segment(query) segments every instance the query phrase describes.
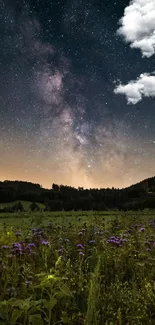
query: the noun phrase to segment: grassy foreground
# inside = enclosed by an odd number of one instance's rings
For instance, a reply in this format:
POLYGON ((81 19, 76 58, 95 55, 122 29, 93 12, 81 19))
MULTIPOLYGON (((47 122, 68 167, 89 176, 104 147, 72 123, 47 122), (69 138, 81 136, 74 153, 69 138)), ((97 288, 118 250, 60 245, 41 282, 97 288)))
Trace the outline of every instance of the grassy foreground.
POLYGON ((58 324, 79 325, 126 325, 155 324, 155 213, 147 212, 143 213, 123 213, 81 212, 34 214, 2 215, 0 221, 0 324, 13 325, 54 325, 58 324))

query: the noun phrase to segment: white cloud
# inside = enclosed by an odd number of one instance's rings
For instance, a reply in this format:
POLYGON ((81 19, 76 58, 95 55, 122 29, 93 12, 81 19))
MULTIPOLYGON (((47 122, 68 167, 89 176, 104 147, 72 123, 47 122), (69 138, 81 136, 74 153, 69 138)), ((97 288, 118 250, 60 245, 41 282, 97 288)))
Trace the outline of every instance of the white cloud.
POLYGON ((155 97, 155 73, 150 74, 148 73, 144 73, 140 75, 138 79, 134 81, 130 81, 128 84, 124 85, 121 84, 116 87, 114 91, 115 94, 123 94, 126 96, 128 104, 135 104, 142 100, 142 97, 155 97))
MULTIPOLYGON (((124 12, 124 16, 120 20, 120 27, 116 33, 124 37, 125 41, 130 43, 130 48, 137 48, 141 50, 142 56, 148 58, 155 54, 155 0, 132 0, 129 5, 125 8, 124 12)), ((121 84, 121 83, 115 88, 114 93, 117 94, 123 94, 126 96, 128 104, 135 104, 142 100, 143 97, 155 97, 155 72, 151 73, 144 73, 139 76, 136 80, 132 80, 125 85, 121 84)))
POLYGON ((117 31, 117 33, 125 38, 125 41, 130 43, 130 48, 140 48, 143 57, 150 57, 155 54, 155 0, 134 0, 130 2, 129 6, 125 8, 124 15, 120 20, 120 27, 117 31))

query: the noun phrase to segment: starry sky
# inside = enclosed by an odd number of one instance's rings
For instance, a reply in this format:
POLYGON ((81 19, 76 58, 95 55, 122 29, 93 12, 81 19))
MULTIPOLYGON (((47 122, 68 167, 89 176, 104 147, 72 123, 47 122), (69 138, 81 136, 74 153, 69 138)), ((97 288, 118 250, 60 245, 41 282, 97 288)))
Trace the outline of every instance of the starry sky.
POLYGON ((53 183, 87 188, 94 187, 125 187, 144 179, 155 175, 155 76, 154 72, 155 60, 155 0, 134 0, 130 2, 126 0, 43 0, 0 0, 0 180, 23 180, 38 183, 47 188, 51 188, 53 183))

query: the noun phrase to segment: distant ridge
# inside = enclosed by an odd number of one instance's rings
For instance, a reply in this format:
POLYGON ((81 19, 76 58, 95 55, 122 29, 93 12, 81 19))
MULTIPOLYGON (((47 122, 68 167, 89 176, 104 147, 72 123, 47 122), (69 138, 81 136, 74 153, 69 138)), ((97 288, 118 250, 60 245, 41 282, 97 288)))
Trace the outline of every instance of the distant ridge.
MULTIPOLYGON (((34 183, 27 181, 23 181, 17 180, 13 181, 7 180, 3 180, 5 181, 0 181, 0 187, 4 185, 1 184, 10 185, 10 186, 15 185, 13 186, 18 187, 20 183, 20 186, 28 186, 26 185, 36 188, 40 188, 48 190, 50 190, 43 187, 38 183, 34 183)), ((119 188, 119 190, 129 189, 135 187, 141 187, 145 188, 145 189, 153 186, 154 188, 155 184, 155 176, 148 178, 141 181, 137 183, 131 185, 124 188, 119 188)), ((80 188, 71 187, 73 186, 65 185, 62 184, 57 186, 64 186, 72 188, 78 189, 80 188)), ((102 189, 104 188, 98 188, 98 190, 102 189)), ((113 189, 115 187, 113 187, 109 189, 113 189)), ((52 183, 51 185, 51 190, 52 188, 52 183)), ((91 188, 89 189, 93 189, 95 188, 91 188)), ((105 189, 107 189, 106 187, 105 189)))
POLYGON ((135 187, 136 188, 141 187, 145 189, 146 189, 150 190, 148 189, 155 191, 155 176, 148 178, 141 181, 126 188, 131 188, 135 187))

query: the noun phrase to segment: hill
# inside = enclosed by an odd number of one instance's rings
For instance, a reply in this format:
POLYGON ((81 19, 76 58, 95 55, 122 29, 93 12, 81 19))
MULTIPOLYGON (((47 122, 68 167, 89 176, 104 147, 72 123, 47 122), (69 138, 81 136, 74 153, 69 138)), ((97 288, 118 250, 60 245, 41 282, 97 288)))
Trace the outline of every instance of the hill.
MULTIPOLYGON (((103 210, 114 209, 133 210, 149 208, 155 208, 155 177, 151 177, 140 182, 123 189, 110 188, 92 189, 75 188, 68 186, 53 184, 51 189, 46 189, 42 188, 39 184, 34 184, 29 182, 17 181, 8 181, 0 182, 0 203, 2 204, 10 202, 20 201, 27 202, 36 202, 42 206, 39 206, 46 209, 44 210, 50 210, 54 211, 63 210, 67 211, 72 210, 103 210)), ((0 208, 3 209, 3 207, 1 204, 0 208)))

